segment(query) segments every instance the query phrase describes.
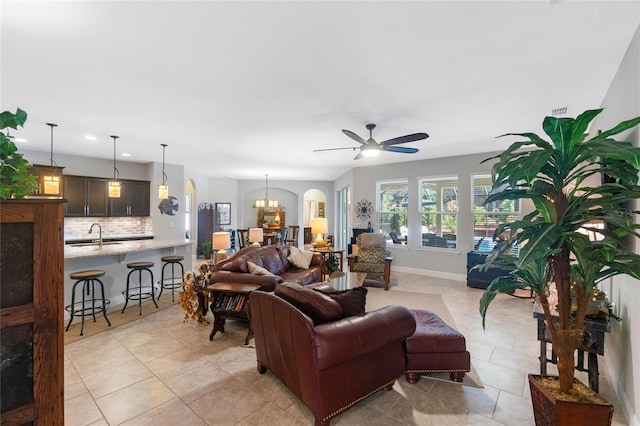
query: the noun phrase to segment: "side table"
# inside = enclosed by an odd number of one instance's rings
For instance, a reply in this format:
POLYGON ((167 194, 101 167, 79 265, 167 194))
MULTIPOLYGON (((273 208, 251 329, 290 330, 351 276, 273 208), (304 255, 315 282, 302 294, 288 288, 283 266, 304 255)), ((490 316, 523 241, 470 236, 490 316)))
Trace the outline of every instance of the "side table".
MULTIPOLYGON (((213 328, 208 340, 212 341, 217 331, 224 332, 225 319, 232 319, 244 321, 248 321, 247 310, 249 299, 249 293, 262 287, 256 284, 238 283, 226 282, 224 283, 216 283, 208 286, 211 302, 210 306, 214 319, 213 328)), ((249 330, 245 340, 245 346, 253 336, 253 329, 249 323, 249 330)))
MULTIPOLYGON (((316 248, 312 249, 313 252, 320 253, 324 258, 325 264, 328 256, 333 255, 339 255, 339 272, 343 271, 343 258, 344 250, 337 249, 330 248, 316 248)), ((323 279, 327 275, 329 275, 325 267, 323 265, 323 279)))

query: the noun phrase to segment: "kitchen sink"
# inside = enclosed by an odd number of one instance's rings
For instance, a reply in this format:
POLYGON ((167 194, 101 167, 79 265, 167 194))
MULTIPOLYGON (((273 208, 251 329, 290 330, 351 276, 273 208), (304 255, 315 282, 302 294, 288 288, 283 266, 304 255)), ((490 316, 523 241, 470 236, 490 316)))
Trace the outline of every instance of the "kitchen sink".
MULTIPOLYGON (((99 246, 99 242, 83 242, 77 243, 71 242, 66 244, 69 246, 77 247, 90 246, 99 246)), ((124 242, 118 241, 108 241, 102 243, 103 246, 110 245, 114 245, 121 244, 124 242)))

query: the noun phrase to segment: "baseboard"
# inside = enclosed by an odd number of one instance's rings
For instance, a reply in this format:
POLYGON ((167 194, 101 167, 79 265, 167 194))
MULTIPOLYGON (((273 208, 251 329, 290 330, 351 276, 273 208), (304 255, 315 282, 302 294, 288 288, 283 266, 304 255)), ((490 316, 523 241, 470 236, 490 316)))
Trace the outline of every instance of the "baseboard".
POLYGON ((453 280, 455 281, 466 282, 467 276, 466 274, 461 274, 449 273, 440 271, 430 270, 415 268, 400 266, 392 265, 392 271, 408 273, 423 276, 429 276, 433 277, 453 280))

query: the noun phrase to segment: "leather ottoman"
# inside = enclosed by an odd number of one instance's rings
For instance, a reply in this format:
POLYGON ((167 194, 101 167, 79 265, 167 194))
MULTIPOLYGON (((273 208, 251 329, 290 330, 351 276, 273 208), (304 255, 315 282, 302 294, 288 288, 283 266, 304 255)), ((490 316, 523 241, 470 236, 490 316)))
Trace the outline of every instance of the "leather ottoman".
POLYGON ((408 382, 413 384, 419 381, 421 373, 436 372, 450 372, 450 379, 461 383, 466 372, 470 371, 470 355, 466 348, 465 337, 447 324, 433 312, 426 310, 410 310, 416 319, 416 329, 413 335, 405 339, 404 346, 406 361, 405 377, 408 382))

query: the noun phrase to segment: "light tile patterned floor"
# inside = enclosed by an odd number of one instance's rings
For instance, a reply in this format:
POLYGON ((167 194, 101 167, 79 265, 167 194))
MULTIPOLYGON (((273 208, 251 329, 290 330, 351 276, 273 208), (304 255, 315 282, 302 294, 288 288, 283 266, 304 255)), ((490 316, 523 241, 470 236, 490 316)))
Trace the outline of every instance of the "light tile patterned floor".
MULTIPOLYGON (((65 426, 130 425, 313 425, 314 420, 304 405, 270 374, 257 374, 254 348, 242 346, 246 331, 246 324, 228 321, 225 334, 218 334, 213 342, 208 341, 210 326, 182 323, 182 311, 176 306, 108 331, 65 346, 65 426)), ((526 374, 537 373, 539 344, 536 339, 536 322, 531 316, 531 301, 500 295, 490 308, 486 332, 482 328, 477 306, 482 291, 469 288, 461 282, 393 272, 391 291, 416 291, 441 294, 459 330, 465 335, 473 363, 486 387, 478 388, 424 378, 412 386, 400 377, 391 392, 380 392, 330 421, 333 425, 534 425, 526 374)), ((605 368, 601 361, 600 394, 616 405, 614 425, 626 425, 605 368)), ((586 382, 586 373, 578 373, 577 377, 586 382)))

